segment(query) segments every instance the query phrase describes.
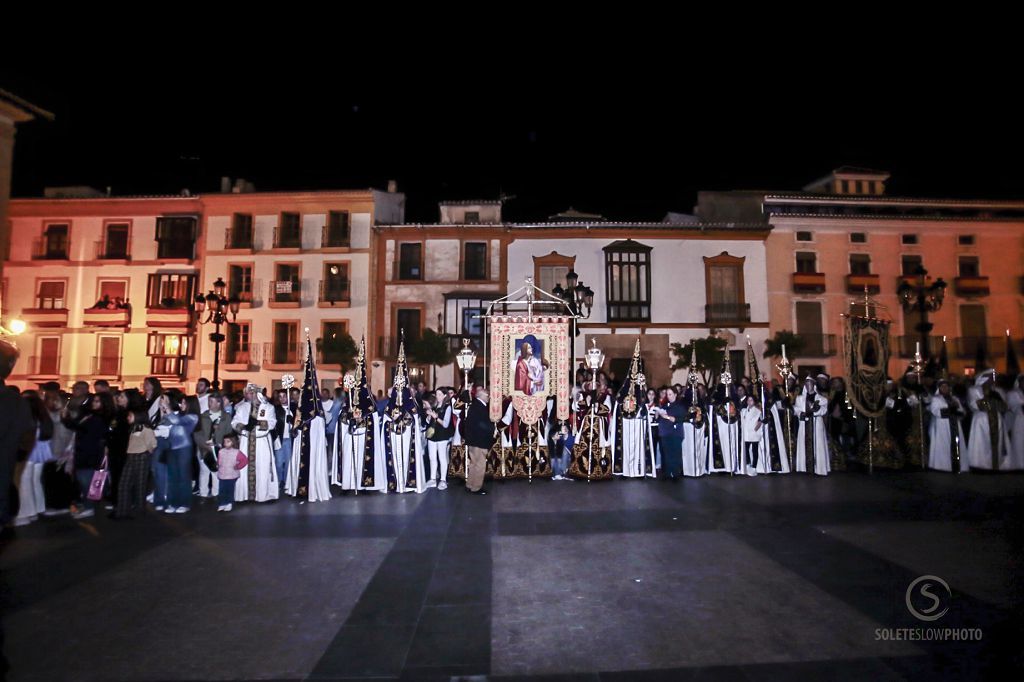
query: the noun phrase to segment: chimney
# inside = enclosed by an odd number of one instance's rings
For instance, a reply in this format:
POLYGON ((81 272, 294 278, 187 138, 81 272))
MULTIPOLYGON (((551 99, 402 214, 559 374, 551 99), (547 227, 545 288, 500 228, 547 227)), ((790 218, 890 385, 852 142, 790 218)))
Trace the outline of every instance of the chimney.
POLYGON ((222 176, 220 179, 220 193, 229 193, 231 190, 231 178, 227 176, 222 176))
POLYGON ((387 188, 387 193, 397 193, 397 180, 392 179, 388 181, 387 188))

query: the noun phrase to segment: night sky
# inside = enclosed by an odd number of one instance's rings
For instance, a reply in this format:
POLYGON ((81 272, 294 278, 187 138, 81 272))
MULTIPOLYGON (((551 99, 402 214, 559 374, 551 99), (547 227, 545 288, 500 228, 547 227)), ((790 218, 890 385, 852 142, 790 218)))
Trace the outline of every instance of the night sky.
POLYGON ((660 220, 666 211, 691 212, 699 189, 795 189, 843 164, 891 170, 890 195, 1024 199, 1024 134, 1012 89, 991 69, 951 71, 959 55, 902 68, 868 50, 848 66, 807 58, 753 61, 742 72, 671 50, 623 58, 568 49, 548 60, 507 57, 492 63, 470 52, 400 52, 401 46, 379 50, 358 63, 316 45, 300 58, 278 58, 268 49, 255 62, 251 53, 127 57, 114 48, 82 50, 70 65, 7 59, 0 68, 0 85, 55 113, 57 121, 26 124, 17 133, 13 195, 38 196, 47 185, 85 184, 123 194, 215 191, 220 176, 245 177, 260 190, 384 187, 391 177, 407 195, 409 221, 435 221, 437 200, 515 196, 505 207, 509 219, 537 220, 570 207, 616 219, 660 220))

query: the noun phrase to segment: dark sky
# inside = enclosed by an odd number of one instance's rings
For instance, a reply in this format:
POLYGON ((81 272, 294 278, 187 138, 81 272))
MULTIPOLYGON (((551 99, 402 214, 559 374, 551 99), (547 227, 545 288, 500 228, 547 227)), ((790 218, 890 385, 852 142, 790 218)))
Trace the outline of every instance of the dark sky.
POLYGON ((268 51, 256 62, 250 52, 172 53, 162 58, 110 48, 81 50, 69 61, 22 59, 0 61, 0 85, 56 113, 56 121, 22 125, 17 136, 13 195, 38 196, 46 185, 87 184, 119 194, 214 191, 220 176, 245 177, 264 190, 381 187, 392 177, 409 197, 407 219, 435 221, 437 200, 515 195, 505 214, 516 219, 540 219, 571 206, 617 219, 660 220, 667 210, 690 212, 699 189, 795 189, 843 163, 891 170, 890 192, 903 195, 1024 199, 1024 131, 1013 91, 993 68, 960 69, 959 54, 897 66, 885 55, 860 54, 848 65, 818 58, 753 56, 741 69, 698 57, 703 51, 601 56, 582 49, 534 58, 507 57, 491 62, 470 51, 440 54, 411 48, 367 52, 354 45, 338 51, 316 48, 288 60, 268 51), (360 62, 340 55, 359 53, 370 57, 360 62))

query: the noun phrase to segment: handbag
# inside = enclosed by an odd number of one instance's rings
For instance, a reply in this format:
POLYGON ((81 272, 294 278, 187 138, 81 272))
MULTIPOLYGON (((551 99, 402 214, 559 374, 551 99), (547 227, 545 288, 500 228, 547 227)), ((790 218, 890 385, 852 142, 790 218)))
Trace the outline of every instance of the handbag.
POLYGON ((202 456, 202 461, 208 470, 215 473, 218 469, 218 464, 217 457, 215 453, 215 446, 209 451, 205 452, 202 456))
POLYGON ((244 468, 248 465, 248 459, 246 455, 239 451, 236 458, 236 462, 235 466, 236 470, 240 470, 244 468))
POLYGON ((95 471, 92 477, 87 495, 88 500, 97 501, 102 500, 108 476, 108 469, 107 471, 108 461, 106 453, 101 464, 100 468, 95 471))

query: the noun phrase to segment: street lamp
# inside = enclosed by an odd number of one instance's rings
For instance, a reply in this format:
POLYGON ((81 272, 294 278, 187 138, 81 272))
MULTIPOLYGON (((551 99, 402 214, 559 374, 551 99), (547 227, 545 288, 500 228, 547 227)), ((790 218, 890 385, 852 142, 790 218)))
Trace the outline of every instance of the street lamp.
MULTIPOLYGON (((566 274, 566 289, 557 283, 551 293, 563 300, 573 315, 586 319, 590 317, 593 305, 594 291, 589 287, 579 281, 579 276, 573 269, 566 274)), ((575 339, 579 334, 577 319, 572 318, 572 340, 570 344, 571 354, 572 380, 574 385, 576 372, 575 361, 575 339)))
POLYGON ((920 264, 914 273, 916 280, 913 285, 905 279, 898 288, 898 296, 905 311, 909 313, 916 311, 920 317, 915 329, 919 334, 919 343, 923 351, 924 360, 929 360, 930 352, 928 340, 930 331, 935 327, 928 319, 929 313, 937 311, 942 307, 947 284, 940 278, 930 285, 927 282, 927 271, 920 264))
POLYGON ((233 294, 229 298, 225 296, 226 284, 219 276, 214 283, 213 288, 205 297, 201 294, 197 294, 194 305, 197 316, 197 323, 201 325, 211 323, 215 324, 215 331, 209 334, 209 340, 215 345, 214 368, 212 387, 213 391, 219 391, 219 352, 220 344, 225 341, 225 336, 220 333, 220 326, 229 322, 228 315, 233 323, 240 307, 240 300, 237 295, 233 294), (206 320, 203 319, 203 312, 207 313, 206 320))

